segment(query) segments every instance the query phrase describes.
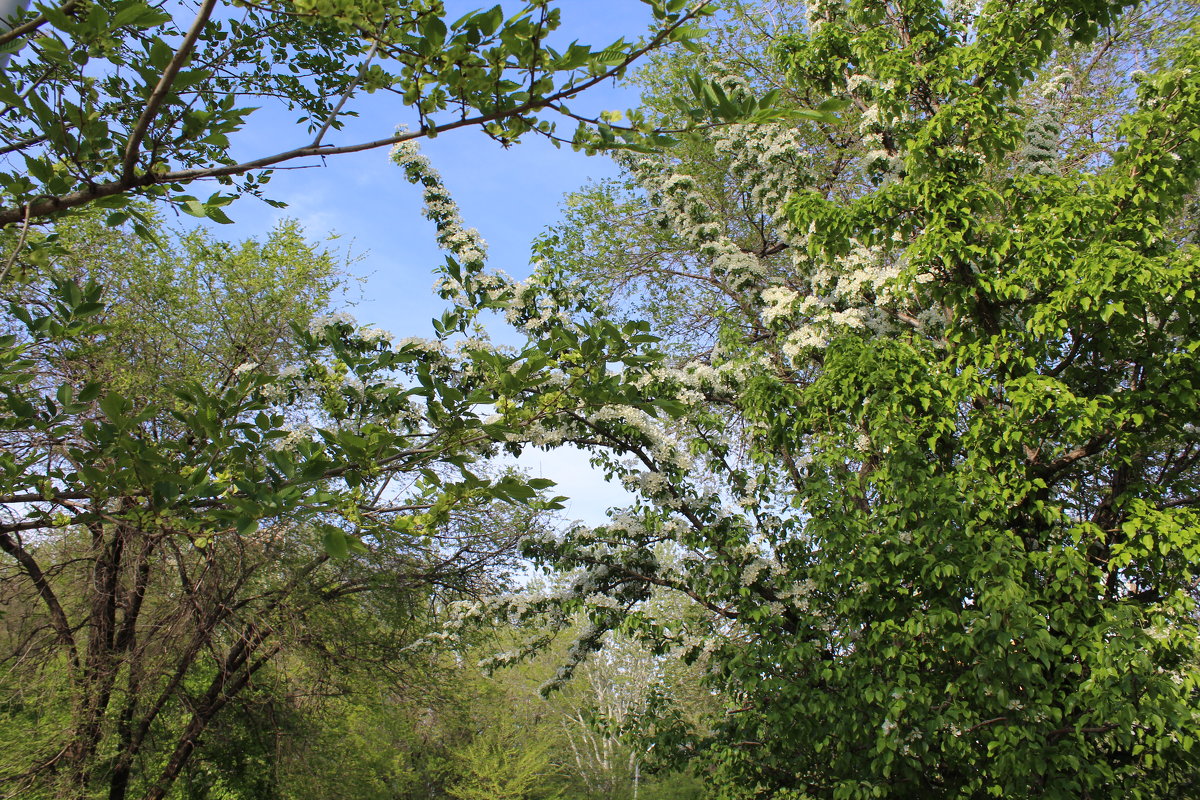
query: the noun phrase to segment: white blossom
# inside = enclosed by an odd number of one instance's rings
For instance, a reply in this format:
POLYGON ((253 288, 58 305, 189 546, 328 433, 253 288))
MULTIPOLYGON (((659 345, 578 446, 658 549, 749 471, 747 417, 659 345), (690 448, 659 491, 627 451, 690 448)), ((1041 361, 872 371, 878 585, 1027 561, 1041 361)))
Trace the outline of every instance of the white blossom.
POLYGON ((340 325, 347 325, 354 326, 356 322, 353 316, 345 312, 337 312, 337 313, 315 316, 310 322, 308 328, 309 332, 313 334, 320 334, 328 327, 340 325))

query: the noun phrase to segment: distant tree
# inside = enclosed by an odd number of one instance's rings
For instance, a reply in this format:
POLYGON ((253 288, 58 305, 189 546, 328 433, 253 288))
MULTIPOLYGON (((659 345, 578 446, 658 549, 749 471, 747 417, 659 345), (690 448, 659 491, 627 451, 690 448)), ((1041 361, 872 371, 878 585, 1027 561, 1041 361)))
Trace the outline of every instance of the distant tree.
POLYGON ((553 750, 554 740, 545 736, 544 731, 537 729, 523 729, 507 720, 497 720, 494 724, 481 731, 455 752, 456 770, 460 777, 447 788, 448 795, 458 800, 548 800, 562 796, 554 786, 557 771, 553 750))

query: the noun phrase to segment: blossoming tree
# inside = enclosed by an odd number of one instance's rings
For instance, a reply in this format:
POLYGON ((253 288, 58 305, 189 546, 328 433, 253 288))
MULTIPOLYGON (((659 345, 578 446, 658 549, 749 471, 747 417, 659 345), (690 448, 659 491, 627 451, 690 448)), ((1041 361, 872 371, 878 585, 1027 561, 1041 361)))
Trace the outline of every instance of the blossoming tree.
MULTIPOLYGON (((684 278, 708 305, 693 319, 715 335, 706 347, 682 347, 683 361, 620 374, 662 409, 632 402, 586 414, 564 409, 540 440, 585 442, 641 499, 606 525, 530 544, 529 553, 576 575, 570 592, 507 607, 526 618, 541 606, 582 611, 591 621, 571 659, 582 658, 611 627, 639 635, 663 652, 703 661, 731 706, 708 730, 672 724, 661 706, 645 719, 658 754, 707 760, 726 797, 1157 797, 1196 791, 1198 481, 1197 477, 1197 250, 1185 204, 1200 178, 1200 86, 1195 39, 1183 35, 1141 78, 1107 145, 1065 162, 1049 125, 1062 71, 1044 72, 1119 23, 1124 3, 819 3, 777 36, 790 92, 847 108, 839 122, 816 127, 828 144, 814 147, 811 132, 784 124, 716 129, 693 143, 706 161, 631 159, 629 173, 651 204, 599 190, 592 195, 600 239, 635 232, 637 279, 684 278), (664 590, 692 599, 695 612, 662 618, 647 600, 664 590), (646 215, 662 221, 658 233, 639 225, 646 215)), ((580 263, 560 235, 542 242, 549 275, 580 263)), ((741 97, 736 73, 723 92, 741 97)))

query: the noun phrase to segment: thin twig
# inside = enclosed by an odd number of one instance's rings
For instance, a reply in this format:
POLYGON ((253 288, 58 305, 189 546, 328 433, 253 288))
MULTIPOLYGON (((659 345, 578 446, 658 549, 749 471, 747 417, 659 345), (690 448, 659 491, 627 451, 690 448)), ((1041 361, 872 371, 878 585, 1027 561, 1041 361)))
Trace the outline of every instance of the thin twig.
POLYGON ((1001 716, 995 718, 989 719, 976 724, 966 729, 963 733, 970 733, 988 726, 1008 721, 1007 716, 1001 716))
POLYGON ((316 135, 310 146, 315 147, 320 145, 325 135, 338 116, 345 104, 363 79, 378 48, 379 40, 374 38, 364 61, 355 77, 348 86, 316 135))

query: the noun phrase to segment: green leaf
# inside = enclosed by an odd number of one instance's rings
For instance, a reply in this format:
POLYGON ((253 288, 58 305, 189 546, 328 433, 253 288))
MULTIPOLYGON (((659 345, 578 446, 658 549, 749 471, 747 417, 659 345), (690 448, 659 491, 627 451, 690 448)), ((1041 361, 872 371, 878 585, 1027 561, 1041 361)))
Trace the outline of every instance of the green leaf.
POLYGON ((160 25, 171 20, 171 15, 162 9, 154 8, 139 2, 123 5, 113 16, 111 22, 112 27, 132 27, 146 29, 160 25))
POLYGON ((325 530, 323 537, 323 542, 326 552, 332 557, 336 559, 345 559, 349 554, 350 546, 348 538, 344 531, 337 528, 330 527, 325 530))
MULTIPOLYGON (((129 407, 129 403, 120 395, 114 392, 111 392, 100 399, 99 404, 101 410, 110 421, 117 422, 124 418, 129 407)), ((83 391, 80 395, 81 401, 83 398, 83 391)))
POLYGON ((216 206, 206 206, 204 212, 204 216, 221 224, 232 224, 233 220, 227 216, 223 210, 216 206))

